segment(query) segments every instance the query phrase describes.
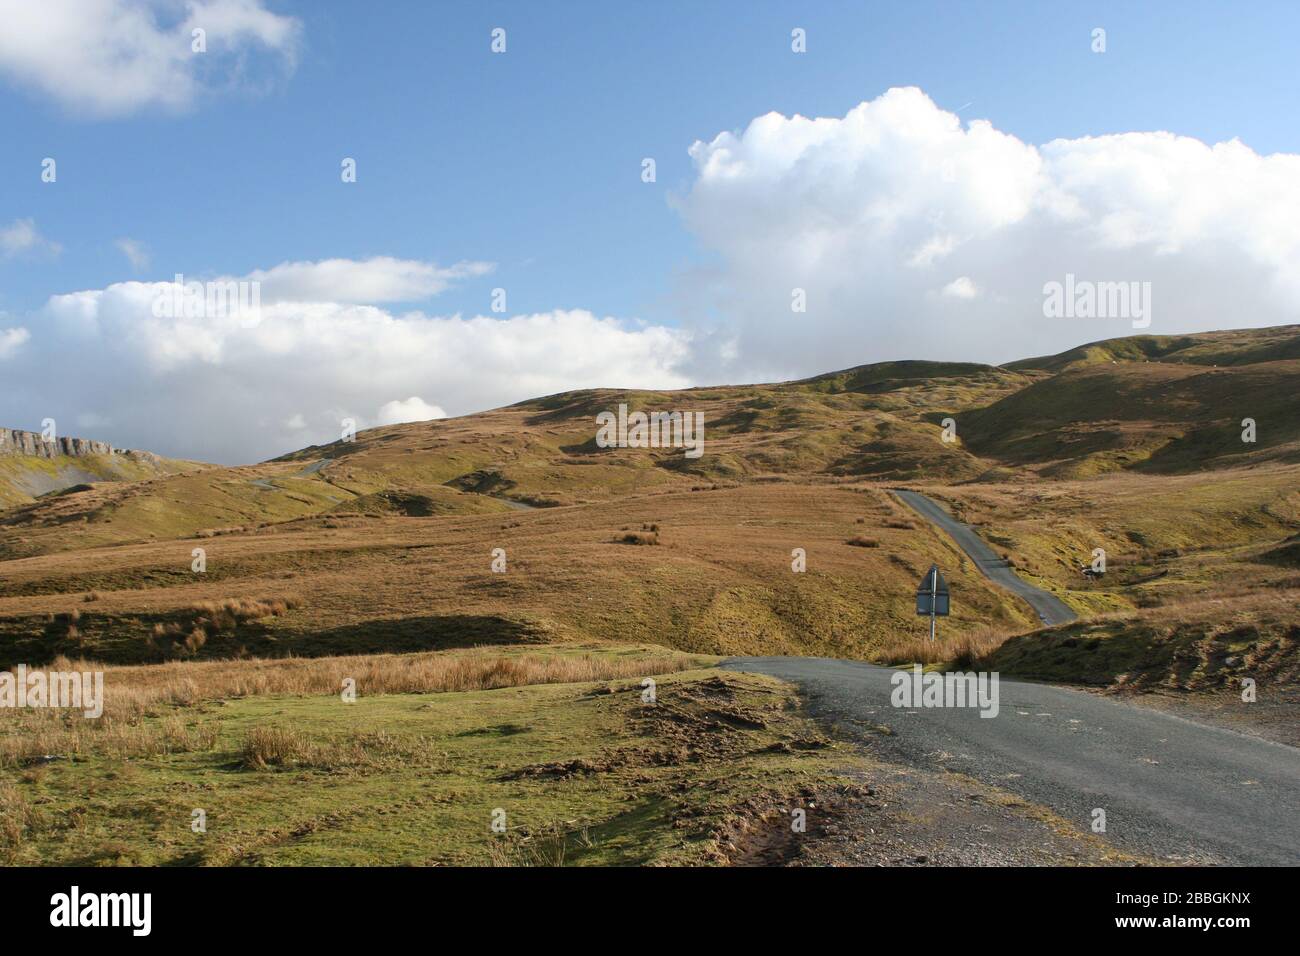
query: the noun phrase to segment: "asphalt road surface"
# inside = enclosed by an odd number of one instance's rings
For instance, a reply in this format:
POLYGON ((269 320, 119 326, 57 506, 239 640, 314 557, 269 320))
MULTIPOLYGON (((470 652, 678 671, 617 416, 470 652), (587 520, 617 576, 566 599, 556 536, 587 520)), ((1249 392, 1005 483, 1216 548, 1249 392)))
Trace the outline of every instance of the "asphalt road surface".
POLYGON ((1094 807, 1106 810, 1106 840, 1127 851, 1192 862, 1282 865, 1300 865, 1300 750, 1081 691, 1004 679, 999 682, 999 713, 984 719, 976 708, 892 707, 890 678, 900 671, 859 662, 811 658, 730 658, 723 667, 772 675, 799 684, 816 716, 870 741, 872 750, 905 763, 962 772, 1049 808, 1086 831, 1091 829, 1094 807))
POLYGON ((981 572, 992 581, 1023 598, 1047 626, 1068 623, 1076 619, 1075 613, 1054 595, 1023 580, 1015 574, 1005 559, 998 556, 978 535, 971 527, 958 521, 932 499, 913 491, 897 489, 892 492, 920 515, 946 532, 972 560, 981 572))

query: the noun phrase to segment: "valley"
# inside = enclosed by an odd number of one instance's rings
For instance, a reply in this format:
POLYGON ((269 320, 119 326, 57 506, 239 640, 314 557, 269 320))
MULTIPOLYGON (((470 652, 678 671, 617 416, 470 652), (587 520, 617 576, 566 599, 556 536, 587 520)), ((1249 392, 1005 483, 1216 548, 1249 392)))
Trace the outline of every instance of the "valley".
MULTIPOLYGON (((85 460, 0 455, 0 665, 105 670, 108 708, 93 728, 67 729, 60 714, 0 711, 0 853, 21 862, 538 862, 732 862, 816 852, 751 841, 799 801, 839 807, 816 833, 861 813, 891 774, 916 772, 889 749, 891 713, 866 731, 829 723, 790 682, 716 669, 726 658, 821 658, 889 666, 998 671, 1004 678, 1069 685, 1118 700, 1176 697, 1205 715, 1232 710, 1235 731, 1265 737, 1300 704, 1300 416, 1300 326, 1226 333, 1117 339, 1000 367, 920 361, 868 365, 794 382, 653 392, 606 389, 564 393, 469 416, 377 428, 255 465, 219 466, 99 452, 85 460), (991 579, 946 530, 903 501, 918 494, 974 530, 1006 572, 1066 610, 1049 627, 1024 598, 991 579), (698 457, 666 442, 599 442, 600 421, 621 421, 617 408, 697 415, 698 457), (944 569, 954 600, 934 645, 914 607, 915 583, 932 563, 944 569), (189 810, 205 801, 241 807, 215 841, 189 838, 189 810), (491 841, 490 812, 508 802, 529 808, 508 842, 491 841), (1232 706, 1247 679, 1268 707, 1232 706), (411 825, 375 842, 387 813, 411 825), (339 682, 352 677, 358 702, 340 701, 339 682), (658 682, 658 701, 640 699, 644 678, 658 682), (1104 574, 1080 573, 1101 549, 1104 574)), ((1080 817, 1054 824, 1060 858, 1111 862, 1170 858, 1160 841, 1099 842, 1080 817)), ((1064 805, 1006 791, 996 798, 1026 817, 971 825, 1010 827, 1030 845, 1064 805)))

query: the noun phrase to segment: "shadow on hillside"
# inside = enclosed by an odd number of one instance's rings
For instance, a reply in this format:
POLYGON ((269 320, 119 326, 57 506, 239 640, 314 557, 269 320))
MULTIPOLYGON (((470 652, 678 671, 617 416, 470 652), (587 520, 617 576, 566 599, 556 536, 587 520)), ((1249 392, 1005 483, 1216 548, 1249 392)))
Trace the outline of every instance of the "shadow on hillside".
POLYGON ((363 621, 309 634, 280 637, 276 642, 278 652, 321 656, 333 654, 419 651, 463 648, 484 645, 499 645, 545 643, 546 636, 541 629, 531 623, 493 615, 436 615, 431 616, 363 621))
POLYGON ((268 625, 264 620, 243 622, 232 629, 210 634, 196 653, 187 653, 179 643, 194 625, 193 611, 173 611, 154 615, 81 614, 75 624, 65 615, 0 618, 0 670, 10 670, 20 663, 41 667, 62 656, 122 665, 161 663, 167 660, 216 660, 246 657, 275 658, 290 656, 314 657, 363 653, 404 652, 465 648, 482 645, 546 644, 546 630, 531 622, 492 615, 441 615, 362 621, 325 630, 300 632, 268 625), (150 639, 154 624, 180 624, 176 637, 150 639))

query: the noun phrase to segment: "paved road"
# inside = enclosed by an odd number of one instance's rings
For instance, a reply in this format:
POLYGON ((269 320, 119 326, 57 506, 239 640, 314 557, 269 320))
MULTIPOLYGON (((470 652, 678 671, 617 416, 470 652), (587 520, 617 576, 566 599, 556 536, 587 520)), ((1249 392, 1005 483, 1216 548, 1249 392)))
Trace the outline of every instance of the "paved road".
POLYGON ((801 685, 815 715, 870 740, 871 749, 908 763, 960 771, 1048 807, 1086 830, 1091 824, 1093 807, 1107 810, 1107 840, 1133 852, 1198 861, 1207 859, 1240 864, 1300 865, 1300 750, 1087 693, 1041 684, 1000 680, 998 716, 984 719, 972 708, 896 708, 890 705, 891 677, 899 671, 858 662, 810 658, 731 658, 723 667, 773 675, 801 685), (883 725, 892 729, 892 737, 877 731, 883 725))
POLYGON ((1068 623, 1076 619, 1075 613, 1054 595, 1025 581, 1016 575, 1007 562, 993 551, 970 526, 958 521, 932 499, 913 491, 896 489, 892 492, 919 514, 946 532, 972 560, 981 572, 992 581, 1022 597, 1038 615, 1044 624, 1049 626, 1068 623))
POLYGON ((335 460, 328 458, 322 458, 303 469, 294 475, 294 477, 301 478, 305 478, 317 473, 335 460))

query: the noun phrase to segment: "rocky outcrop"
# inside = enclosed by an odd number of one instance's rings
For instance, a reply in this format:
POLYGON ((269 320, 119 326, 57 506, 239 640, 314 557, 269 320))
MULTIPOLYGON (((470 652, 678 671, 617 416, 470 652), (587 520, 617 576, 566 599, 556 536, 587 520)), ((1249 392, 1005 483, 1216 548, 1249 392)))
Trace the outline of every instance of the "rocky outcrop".
POLYGON ((24 456, 42 458, 53 458, 62 456, 75 457, 121 454, 137 457, 146 454, 117 449, 106 443, 92 440, 60 436, 53 441, 46 441, 40 433, 4 428, 0 428, 0 456, 24 456))

